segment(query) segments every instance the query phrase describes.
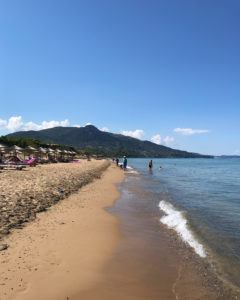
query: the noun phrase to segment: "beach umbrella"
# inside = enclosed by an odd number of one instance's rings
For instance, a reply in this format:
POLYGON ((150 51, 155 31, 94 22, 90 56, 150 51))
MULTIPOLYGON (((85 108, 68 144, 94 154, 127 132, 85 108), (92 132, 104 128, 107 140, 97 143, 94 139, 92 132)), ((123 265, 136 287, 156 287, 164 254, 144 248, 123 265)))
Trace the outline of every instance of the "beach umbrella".
POLYGON ((39 152, 46 154, 44 153, 47 153, 47 149, 43 148, 44 147, 39 147, 38 151, 39 149, 39 152))
POLYGON ((67 150, 63 150, 62 152, 65 156, 66 154, 67 156, 68 152, 67 150))
POLYGON ((48 150, 42 147, 39 147, 38 150, 39 154, 40 152, 40 156, 42 159, 45 154, 46 156, 47 151, 48 150))
POLYGON ((55 149, 55 151, 56 157, 60 158, 62 153, 62 150, 58 149, 55 149))
POLYGON ((68 153, 68 157, 71 157, 72 156, 72 152, 71 151, 67 151, 68 153))
POLYGON ((6 145, 2 144, 0 144, 0 160, 2 163, 3 155, 6 151, 8 147, 6 145))
POLYGON ((24 149, 16 145, 15 145, 11 147, 12 150, 17 151, 21 151, 24 149))
POLYGON ((37 152, 39 151, 35 148, 30 146, 26 146, 28 147, 24 150, 28 153, 32 153, 37 152))
POLYGON ((12 152, 16 154, 22 152, 24 149, 16 145, 15 145, 11 147, 10 148, 10 152, 12 152))
POLYGON ((73 160, 73 157, 77 154, 73 151, 71 151, 71 154, 73 160))
POLYGON ((5 145, 4 144, 0 144, 0 152, 5 152, 8 147, 5 145))
POLYGON ((36 152, 38 150, 36 148, 29 146, 25 149, 33 152, 36 152))
POLYGON ((30 146, 27 146, 24 151, 24 159, 25 157, 25 153, 27 153, 29 155, 37 152, 39 151, 35 148, 30 146))
POLYGON ((0 144, 0 149, 5 148, 7 148, 7 146, 3 144, 0 144))
POLYGON ((55 159, 55 150, 54 150, 51 148, 47 148, 48 158, 53 158, 54 157, 55 159))
POLYGON ((10 149, 10 156, 12 152, 13 157, 14 155, 17 156, 17 154, 22 154, 22 153, 24 149, 16 145, 15 145, 11 147, 10 147, 9 151, 10 149))

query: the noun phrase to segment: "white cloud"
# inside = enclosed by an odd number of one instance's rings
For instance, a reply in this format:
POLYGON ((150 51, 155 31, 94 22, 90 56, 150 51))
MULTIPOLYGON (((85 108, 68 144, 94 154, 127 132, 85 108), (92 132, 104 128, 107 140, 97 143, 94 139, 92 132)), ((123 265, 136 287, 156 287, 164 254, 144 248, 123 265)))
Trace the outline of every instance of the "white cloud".
POLYGON ((238 149, 237 149, 234 151, 234 155, 240 155, 240 150, 238 149))
POLYGON ((122 134, 126 136, 129 136, 134 138, 141 139, 143 138, 145 133, 144 132, 143 130, 137 129, 133 131, 127 131, 125 130, 121 131, 121 135, 122 134))
POLYGON ((6 127, 7 123, 7 121, 0 118, 0 128, 2 128, 6 127))
POLYGON ((54 120, 50 121, 43 121, 43 122, 39 124, 32 122, 28 122, 24 124, 23 129, 23 130, 27 131, 28 130, 38 130, 47 129, 55 127, 60 127, 58 126, 65 127, 70 126, 70 124, 69 120, 65 119, 67 120, 59 121, 54 120))
POLYGON ((162 138, 160 134, 155 134, 157 135, 154 135, 151 139, 152 142, 159 145, 161 144, 162 145, 169 146, 174 142, 174 138, 170 136, 163 137, 162 138))
POLYGON ((76 125, 73 125, 73 127, 77 127, 78 128, 82 127, 82 126, 78 124, 74 124, 76 125))
POLYGON ((108 127, 103 127, 99 130, 106 132, 109 132, 110 131, 108 127))
POLYGON ((158 134, 154 135, 151 139, 152 142, 156 144, 160 145, 162 141, 162 139, 160 135, 161 134, 158 134))
POLYGON ((89 122, 84 125, 86 126, 91 125, 93 124, 89 122))
POLYGON ((23 121, 21 116, 12 116, 14 117, 10 117, 8 120, 4 120, 0 118, 0 128, 8 131, 13 132, 20 129, 23 125, 23 121))
POLYGON ((29 122, 25 123, 23 130, 24 129, 25 131, 32 130, 39 130, 43 129, 41 127, 41 125, 39 125, 33 122, 29 122))
POLYGON ((23 124, 22 117, 20 116, 12 116, 12 118, 11 116, 7 122, 6 120, 6 125, 4 126, 8 131, 13 132, 19 130, 20 130, 24 123, 23 124))
POLYGON ((42 129, 46 129, 60 126, 63 127, 71 126, 70 125, 70 123, 68 119, 66 119, 62 121, 54 121, 56 120, 50 121, 43 121, 41 125, 42 129))
POLYGON ((31 121, 29 122, 24 122, 21 116, 13 116, 6 120, 0 119, 0 128, 7 131, 12 132, 24 130, 24 131, 33 130, 37 130, 46 129, 59 126, 66 127, 66 126, 70 126, 70 123, 68 119, 66 119, 62 121, 50 120, 52 121, 44 121, 39 124, 36 123, 31 121))
POLYGON ((211 131, 204 129, 200 129, 184 128, 176 128, 175 127, 174 132, 179 133, 183 135, 189 135, 187 136, 198 134, 208 133, 211 131))
POLYGON ((167 136, 163 138, 163 144, 167 146, 169 146, 174 142, 174 138, 170 136, 167 136))

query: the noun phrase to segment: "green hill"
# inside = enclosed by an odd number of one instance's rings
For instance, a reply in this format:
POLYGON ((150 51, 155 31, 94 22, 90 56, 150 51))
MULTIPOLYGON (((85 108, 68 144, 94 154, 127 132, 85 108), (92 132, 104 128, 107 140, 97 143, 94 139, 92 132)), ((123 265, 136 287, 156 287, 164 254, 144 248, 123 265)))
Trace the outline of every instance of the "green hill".
POLYGON ((79 128, 73 127, 58 127, 36 131, 28 131, 16 132, 8 135, 8 137, 18 137, 36 139, 46 143, 62 144, 63 145, 71 146, 78 149, 83 149, 90 153, 101 154, 109 156, 115 156, 126 155, 130 157, 155 157, 194 158, 206 157, 211 158, 212 156, 203 155, 174 149, 161 145, 155 144, 149 141, 142 141, 135 138, 129 137, 119 134, 104 132, 91 125, 79 128))

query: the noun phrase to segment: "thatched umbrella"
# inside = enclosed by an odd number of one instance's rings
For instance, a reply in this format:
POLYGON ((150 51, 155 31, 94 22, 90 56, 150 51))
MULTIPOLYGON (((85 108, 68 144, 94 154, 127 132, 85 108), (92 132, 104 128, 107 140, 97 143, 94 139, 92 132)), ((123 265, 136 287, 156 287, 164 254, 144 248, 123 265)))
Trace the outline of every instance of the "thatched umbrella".
POLYGON ((37 151, 37 149, 31 146, 28 146, 26 149, 30 151, 35 152, 37 151))
POLYGON ((15 145, 11 147, 12 150, 17 151, 21 151, 24 149, 16 145, 15 145))
POLYGON ((40 158, 43 159, 44 154, 46 157, 47 151, 48 150, 42 147, 40 147, 39 146, 38 151, 40 155, 40 158))
POLYGON ((6 145, 2 144, 0 144, 0 162, 4 161, 3 160, 4 154, 4 152, 5 154, 8 147, 6 145))
POLYGON ((18 157, 18 154, 22 154, 24 149, 16 145, 13 146, 8 148, 7 150, 9 154, 10 154, 8 159, 9 159, 13 162, 18 162, 22 160, 18 157))
POLYGON ((68 157, 68 151, 67 150, 63 150, 63 152, 66 157, 67 159, 68 157))
POLYGON ((74 151, 69 151, 70 156, 73 161, 75 155, 76 155, 74 151))
POLYGON ((47 148, 48 159, 53 158, 55 158, 55 151, 53 149, 49 148, 47 148))
POLYGON ((55 153, 59 155, 60 154, 62 153, 62 150, 59 149, 55 149, 55 153))
POLYGON ((0 144, 0 152, 2 153, 3 152, 4 153, 8 147, 9 146, 3 145, 5 144, 0 144))
POLYGON ((39 151, 35 148, 30 146, 27 146, 27 147, 24 152, 24 156, 25 156, 25 152, 30 155, 31 154, 33 154, 39 151))
POLYGON ((11 147, 10 148, 10 152, 14 152, 12 153, 15 154, 17 157, 17 154, 23 153, 22 152, 24 149, 16 145, 15 145, 11 147))
POLYGON ((56 158, 59 158, 57 159, 61 158, 62 150, 58 149, 55 149, 55 154, 56 158))
POLYGON ((43 148, 44 147, 39 147, 38 151, 45 154, 47 153, 47 149, 43 148))

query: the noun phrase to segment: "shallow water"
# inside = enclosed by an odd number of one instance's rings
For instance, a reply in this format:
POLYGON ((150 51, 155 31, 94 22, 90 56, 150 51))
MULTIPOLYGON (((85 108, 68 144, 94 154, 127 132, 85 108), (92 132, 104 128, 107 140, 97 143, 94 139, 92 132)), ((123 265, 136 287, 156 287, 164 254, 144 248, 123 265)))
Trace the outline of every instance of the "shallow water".
POLYGON ((101 271, 101 275, 96 284, 77 295, 76 299, 84 299, 89 300, 98 299, 110 300, 114 299, 119 300, 142 300, 149 299, 153 300, 166 299, 170 300, 183 299, 189 299, 193 300, 201 299, 216 300, 218 298, 203 287, 196 271, 188 270, 184 269, 184 279, 178 275, 182 273, 184 257, 190 253, 185 250, 181 251, 175 244, 181 245, 176 238, 174 234, 170 235, 168 231, 159 226, 159 220, 161 213, 157 208, 159 200, 154 187, 158 185, 159 181, 154 181, 151 176, 143 177, 130 170, 125 177, 124 181, 119 185, 120 197, 113 207, 107 208, 107 211, 119 220, 119 240, 115 250, 112 256, 101 271))
POLYGON ((139 172, 139 180, 142 180, 143 189, 154 194, 154 198, 159 200, 155 210, 161 209, 164 214, 160 221, 177 232, 187 244, 195 250, 202 257, 206 256, 217 261, 220 273, 234 284, 240 287, 240 176, 240 159, 235 159, 217 158, 215 159, 153 159, 154 167, 151 173, 148 171, 148 159, 129 159, 129 165, 139 172))

